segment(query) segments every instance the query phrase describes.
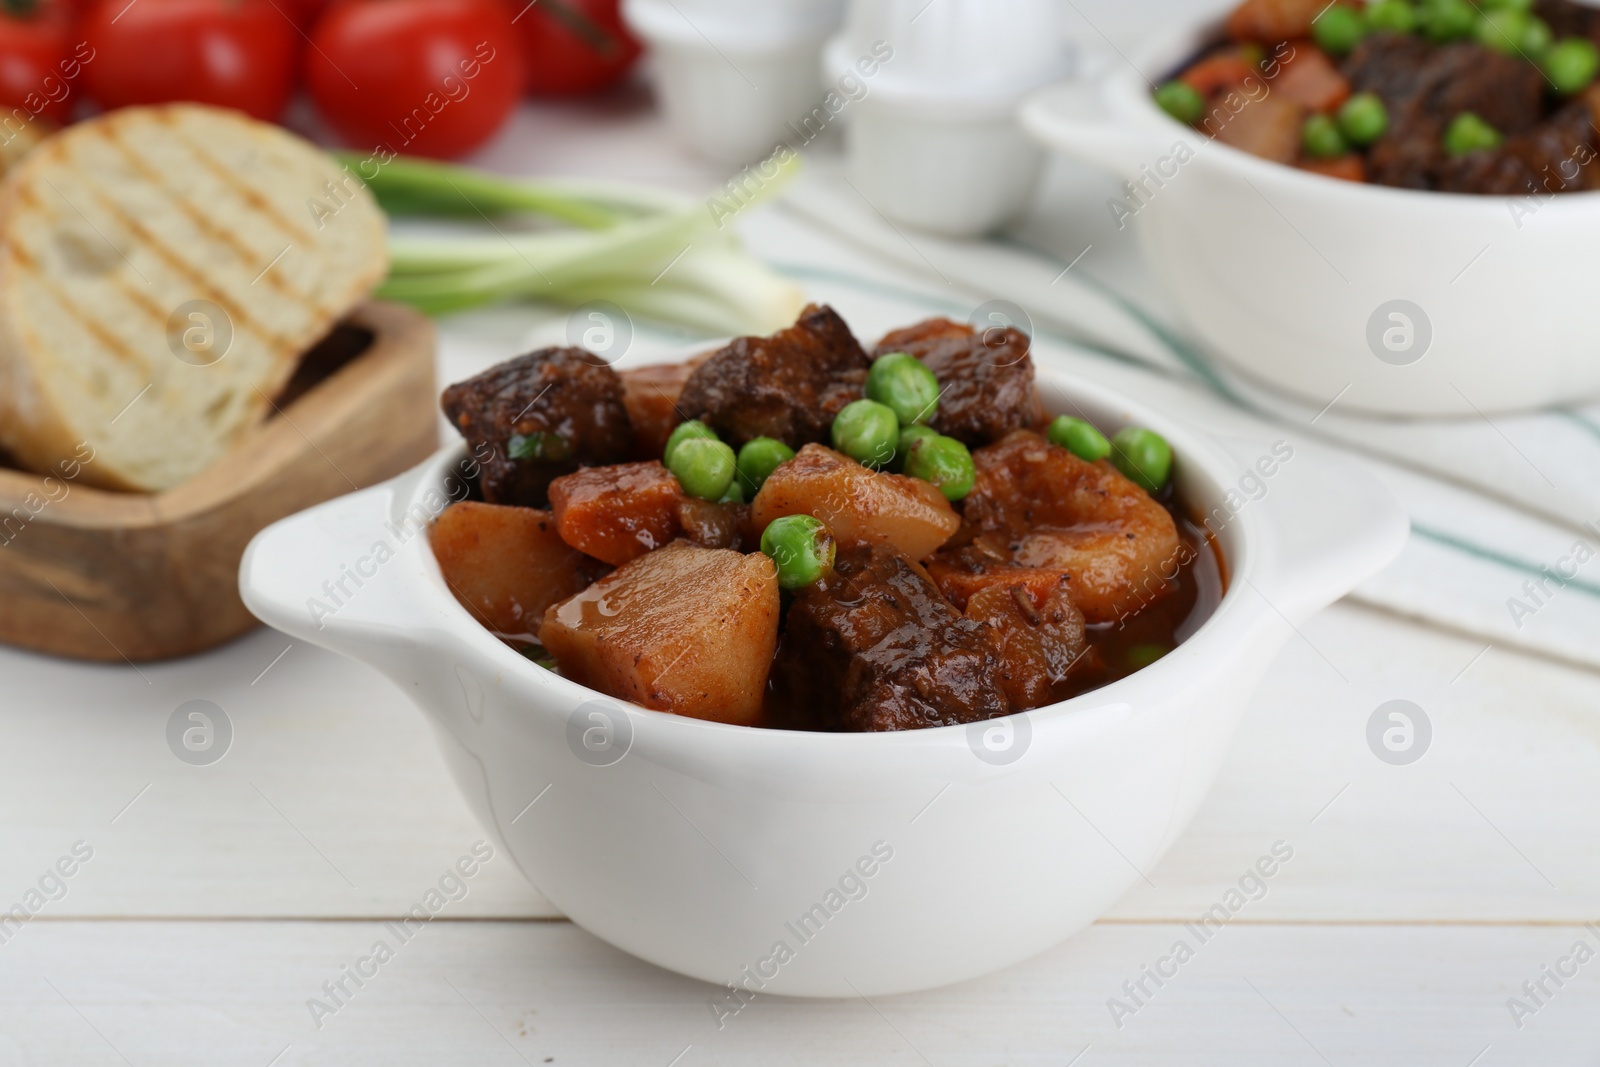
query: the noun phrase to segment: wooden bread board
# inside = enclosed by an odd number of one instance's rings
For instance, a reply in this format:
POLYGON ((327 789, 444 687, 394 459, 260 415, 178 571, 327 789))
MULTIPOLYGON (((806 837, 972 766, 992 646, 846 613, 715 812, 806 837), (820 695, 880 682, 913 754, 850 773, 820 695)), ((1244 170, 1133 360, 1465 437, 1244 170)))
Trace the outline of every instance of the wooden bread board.
POLYGON ((419 463, 437 448, 439 436, 433 324, 425 316, 399 305, 371 300, 359 307, 303 361, 301 371, 266 419, 247 433, 226 457, 186 483, 158 494, 112 493, 65 480, 0 467, 0 641, 55 655, 107 662, 137 662, 191 654, 216 646, 258 625, 239 598, 236 575, 244 549, 255 532, 283 517, 339 495, 388 479, 419 463))

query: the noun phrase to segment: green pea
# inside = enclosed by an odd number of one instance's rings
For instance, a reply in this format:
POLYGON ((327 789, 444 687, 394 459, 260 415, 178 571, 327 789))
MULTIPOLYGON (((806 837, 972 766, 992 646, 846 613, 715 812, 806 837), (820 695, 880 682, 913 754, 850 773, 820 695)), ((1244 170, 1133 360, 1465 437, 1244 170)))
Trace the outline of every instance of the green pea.
POLYGON ((1419 12, 1419 24, 1425 36, 1439 44, 1471 36, 1477 21, 1477 11, 1469 0, 1424 0, 1419 12))
POLYGON ((1418 14, 1416 8, 1406 0, 1379 0, 1379 2, 1368 7, 1366 11, 1366 18, 1370 30, 1400 33, 1411 33, 1417 28, 1418 14))
POLYGON ((761 538, 761 551, 775 561, 780 588, 793 590, 812 584, 831 570, 836 555, 836 544, 827 526, 813 516, 798 514, 777 518, 768 525, 761 538))
POLYGON ((1200 93, 1185 81, 1175 79, 1164 84, 1155 91, 1154 98, 1157 104, 1173 118, 1187 125, 1192 125, 1200 119, 1205 110, 1205 102, 1200 93))
POLYGON ((1126 427, 1116 433, 1112 439, 1112 462, 1125 476, 1153 494, 1162 491, 1171 477, 1173 458, 1171 447, 1165 439, 1153 431, 1137 427, 1126 427))
POLYGON ((684 492, 691 496, 710 501, 720 500, 732 483, 736 467, 736 457, 731 447, 719 440, 697 437, 692 437, 679 443, 667 466, 677 479, 684 492))
POLYGON ((1335 121, 1327 115, 1314 114, 1305 120, 1302 132, 1302 147, 1307 154, 1315 158, 1330 159, 1345 155, 1349 150, 1349 145, 1335 121))
POLYGON ((896 416, 900 425, 907 426, 929 422, 937 411, 940 388, 935 375, 921 362, 908 354, 901 352, 887 354, 875 360, 867 377, 864 390, 865 396, 890 408, 896 416))
POLYGON ((717 440, 717 434, 709 426, 698 420, 689 420, 679 424, 671 433, 664 448, 662 462, 670 468, 672 457, 678 446, 687 440, 698 438, 717 440))
POLYGON ((730 483, 728 488, 716 502, 722 504, 734 503, 741 504, 746 500, 744 492, 739 480, 736 476, 730 483))
POLYGON ((739 451, 737 461, 737 482, 753 497, 776 468, 794 457, 796 453, 782 442, 770 437, 756 437, 746 442, 739 451))
POLYGON ((1126 653, 1127 662, 1133 669, 1141 669, 1160 659, 1171 651, 1169 647, 1161 644, 1153 643, 1142 643, 1130 647, 1126 653))
POLYGON ((1443 138, 1444 149, 1452 156, 1461 156, 1477 150, 1495 148, 1503 141, 1501 134, 1471 111, 1459 113, 1447 128, 1443 138))
POLYGON ((1531 10, 1534 0, 1481 0, 1481 7, 1487 11, 1492 11, 1510 9, 1526 11, 1531 10))
POLYGON ((1559 92, 1565 95, 1572 95, 1584 89, 1593 81, 1600 66, 1600 54, 1593 43, 1586 39, 1568 36, 1550 47, 1545 55, 1543 65, 1544 72, 1559 92))
POLYGON ((861 399, 848 404, 835 418, 831 428, 831 437, 834 448, 867 466, 882 467, 891 462, 894 456, 899 434, 899 423, 894 411, 886 405, 870 399, 861 399))
POLYGON ((1105 458, 1111 451, 1111 444, 1093 424, 1083 419, 1062 415, 1055 418, 1047 428, 1046 435, 1051 443, 1067 449, 1080 458, 1092 462, 1105 458))
POLYGON ((901 431, 898 440, 895 459, 892 465, 893 469, 903 471, 905 459, 908 454, 917 441, 938 436, 937 432, 924 425, 918 424, 907 427, 901 431))
POLYGON ((1553 33, 1548 23, 1536 16, 1529 18, 1520 47, 1521 54, 1536 63, 1547 53, 1553 42, 1553 33))
POLYGON ((905 458, 903 471, 908 475, 929 482, 938 488, 945 497, 952 502, 962 500, 971 490, 975 480, 975 468, 970 452, 962 442, 946 436, 936 435, 914 441, 905 458))
POLYGON ((1356 146, 1366 146, 1376 141, 1388 128, 1389 118, 1382 100, 1373 92, 1363 92, 1350 97, 1339 110, 1337 120, 1340 131, 1349 142, 1356 146))
POLYGON ((1493 50, 1512 55, 1520 53, 1533 21, 1528 12, 1514 8, 1505 8, 1484 13, 1475 25, 1474 36, 1479 43, 1493 50))
POLYGON ((1329 53, 1338 56, 1349 54, 1367 33, 1366 20, 1360 10, 1339 3, 1325 9, 1312 25, 1313 36, 1319 46, 1329 53))
POLYGON ((563 461, 571 457, 571 448, 569 442, 559 434, 547 432, 535 432, 530 434, 512 434, 507 443, 507 453, 510 458, 516 460, 534 460, 563 461))

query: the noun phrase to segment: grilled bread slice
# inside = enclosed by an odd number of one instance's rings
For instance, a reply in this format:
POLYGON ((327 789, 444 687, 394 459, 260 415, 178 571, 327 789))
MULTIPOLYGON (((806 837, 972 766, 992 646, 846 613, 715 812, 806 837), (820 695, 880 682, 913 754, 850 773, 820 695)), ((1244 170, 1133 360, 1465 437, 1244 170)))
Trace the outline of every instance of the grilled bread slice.
POLYGON ((386 270, 385 219, 361 182, 314 146, 279 128, 225 110, 185 104, 120 110, 70 128, 39 145, 9 173, 0 189, 0 443, 25 465, 39 472, 90 453, 78 480, 108 488, 159 492, 191 477, 223 455, 242 432, 268 414, 301 355, 380 281, 386 270))

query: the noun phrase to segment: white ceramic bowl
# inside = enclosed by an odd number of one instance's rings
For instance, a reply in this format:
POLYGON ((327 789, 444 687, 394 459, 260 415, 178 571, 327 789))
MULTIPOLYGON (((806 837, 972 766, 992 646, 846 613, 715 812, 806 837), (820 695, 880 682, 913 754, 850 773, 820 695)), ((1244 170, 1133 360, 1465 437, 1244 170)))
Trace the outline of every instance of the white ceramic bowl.
MULTIPOLYGON (((416 522, 441 508, 463 448, 448 449, 403 477, 280 521, 254 539, 241 565, 241 593, 253 613, 284 632, 372 664, 408 692, 431 718, 450 766, 476 813, 542 893, 585 929, 646 961, 720 985, 731 981, 763 994, 854 996, 912 991, 967 979, 1029 957, 1094 921, 1151 867, 1182 831, 1210 786, 1255 683, 1296 625, 1396 556, 1409 529, 1398 503, 1368 472, 1300 449, 1268 477, 1245 478, 1271 446, 1237 442, 1227 448, 1108 389, 1041 372, 1041 392, 1051 410, 1084 412, 1106 428, 1134 422, 1157 429, 1175 446, 1181 497, 1198 512, 1240 501, 1240 488, 1267 487, 1218 530, 1230 573, 1230 587, 1214 614, 1174 652, 1126 679, 1061 704, 982 724, 895 733, 819 734, 726 726, 618 704, 525 660, 481 628, 451 596, 416 522), (341 582, 348 595, 332 616, 314 608, 341 582)), ((716 989, 707 998, 732 1012, 735 995, 716 989)))
POLYGON ((658 91, 669 123, 676 135, 697 153, 717 162, 734 165, 754 162, 772 153, 779 143, 797 140, 789 125, 799 128, 824 96, 817 69, 823 44, 843 14, 843 0, 787 0, 781 3, 729 3, 724 0, 625 0, 622 10, 629 27, 648 43, 654 58, 658 91))
POLYGON ((1111 67, 1102 85, 1105 114, 1083 115, 1066 92, 1043 92, 1023 108, 1023 125, 1050 147, 1145 185, 1132 218, 1114 212, 1140 239, 1145 255, 1210 355, 1319 409, 1341 394, 1339 407, 1381 414, 1474 416, 1583 400, 1600 394, 1600 303, 1593 295, 1600 244, 1600 193, 1570 193, 1535 199, 1436 193, 1343 182, 1259 159, 1179 124, 1153 104, 1150 84, 1170 75, 1213 36, 1212 22, 1194 22, 1111 67), (1194 153, 1186 163, 1174 159, 1180 142, 1194 153))

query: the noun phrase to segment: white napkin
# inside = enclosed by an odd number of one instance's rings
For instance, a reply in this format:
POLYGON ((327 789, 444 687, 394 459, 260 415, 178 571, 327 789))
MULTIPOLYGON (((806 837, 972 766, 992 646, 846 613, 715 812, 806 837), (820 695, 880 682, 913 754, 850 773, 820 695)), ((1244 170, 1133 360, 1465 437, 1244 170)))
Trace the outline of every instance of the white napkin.
POLYGON ((982 300, 1008 299, 1026 310, 1035 323, 1035 355, 1128 391, 1216 431, 1272 438, 1288 435, 1363 455, 1398 493, 1412 512, 1415 533, 1402 558, 1353 594, 1363 602, 1481 637, 1488 647, 1504 644, 1597 667, 1600 662, 1600 476, 1600 408, 1469 420, 1382 420, 1311 409, 1246 382, 1201 357, 1162 317, 1153 287, 1134 272, 1107 284, 1074 267, 1069 256, 1052 256, 1014 242, 946 240, 893 226, 844 180, 833 160, 811 156, 806 171, 777 208, 753 213, 744 230, 750 249, 801 282, 817 297, 837 301, 861 337, 935 313, 964 320, 982 300))

